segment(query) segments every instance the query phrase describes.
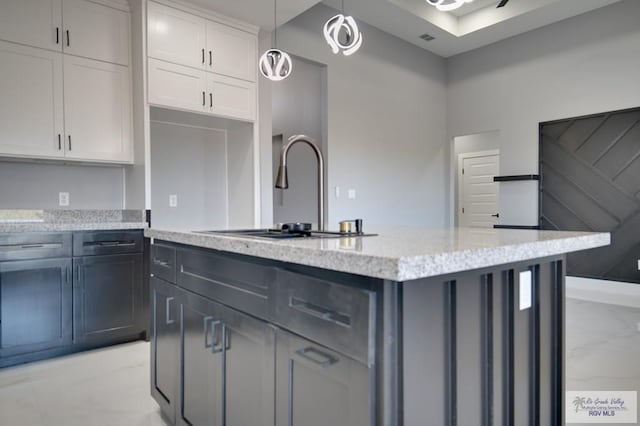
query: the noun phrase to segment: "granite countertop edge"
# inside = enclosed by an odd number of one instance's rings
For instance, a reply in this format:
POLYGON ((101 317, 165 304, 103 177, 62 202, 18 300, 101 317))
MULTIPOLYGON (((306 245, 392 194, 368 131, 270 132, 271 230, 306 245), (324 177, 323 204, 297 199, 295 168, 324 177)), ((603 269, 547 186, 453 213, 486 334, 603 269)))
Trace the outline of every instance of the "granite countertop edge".
POLYGON ((70 222, 66 223, 62 222, 17 222, 0 222, 0 233, 31 232, 44 232, 67 231, 89 231, 93 230, 97 231, 104 230, 146 229, 149 225, 145 222, 70 222))
POLYGON ((577 236, 547 240, 508 244, 500 244, 490 247, 481 247, 405 256, 391 253, 382 255, 296 245, 282 244, 276 241, 241 238, 225 235, 206 235, 187 231, 151 229, 145 229, 145 236, 166 241, 286 262, 400 282, 489 267, 551 256, 608 245, 611 237, 608 233, 587 233, 577 236))

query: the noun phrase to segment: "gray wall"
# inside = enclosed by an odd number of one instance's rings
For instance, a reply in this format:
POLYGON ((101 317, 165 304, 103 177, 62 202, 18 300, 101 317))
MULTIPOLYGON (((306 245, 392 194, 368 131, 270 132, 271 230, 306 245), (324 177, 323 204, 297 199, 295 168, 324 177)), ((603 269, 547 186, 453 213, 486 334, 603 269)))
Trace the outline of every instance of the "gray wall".
MULTIPOLYGON (((627 0, 622 2, 490 45, 449 59, 447 63, 449 80, 447 106, 448 135, 451 141, 456 136, 492 130, 500 130, 501 173, 505 175, 538 173, 538 123, 557 119, 640 106, 640 0, 627 0)), ((537 186, 526 184, 501 185, 500 204, 500 224, 537 225, 537 186)))
MULTIPOLYGON (((313 138, 321 148, 324 144, 326 106, 325 101, 326 95, 325 68, 293 57, 293 73, 288 78, 272 87, 273 123, 273 135, 283 135, 284 141, 274 142, 273 149, 274 165, 272 182, 274 181, 279 163, 279 156, 282 143, 286 144, 291 135, 303 133, 313 138)), ((317 170, 315 154, 309 147, 303 144, 297 144, 292 147, 288 154, 288 168, 289 186, 288 190, 274 189, 274 222, 286 223, 299 221, 317 223, 317 170)), ((322 154, 326 154, 325 148, 322 154)))
MULTIPOLYGON (((361 22, 359 22, 365 40, 360 51, 349 57, 333 55, 323 38, 321 30, 324 22, 334 14, 335 10, 320 4, 278 29, 278 46, 297 56, 327 65, 328 117, 327 147, 328 167, 328 225, 335 229, 339 220, 360 217, 370 224, 388 224, 400 222, 415 225, 444 225, 447 220, 448 147, 445 135, 446 90, 445 83, 445 64, 443 59, 361 22), (351 200, 345 196, 348 188, 357 189, 357 199, 351 200), (334 186, 340 186, 342 193, 340 198, 335 198, 333 191, 334 186)), ((267 141, 261 140, 263 149, 267 141)))
POLYGON ((122 167, 110 167, 64 164, 8 162, 0 162, 0 208, 7 209, 123 209, 123 184, 124 180, 122 167), (70 206, 61 208, 58 203, 58 192, 70 192, 70 206))

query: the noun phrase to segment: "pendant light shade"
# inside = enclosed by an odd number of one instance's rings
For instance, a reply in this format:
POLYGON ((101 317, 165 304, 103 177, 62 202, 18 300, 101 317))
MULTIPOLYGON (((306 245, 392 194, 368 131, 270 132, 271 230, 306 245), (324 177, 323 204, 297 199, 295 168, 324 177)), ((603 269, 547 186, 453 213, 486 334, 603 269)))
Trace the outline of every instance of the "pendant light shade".
POLYGON ((472 0, 426 0, 430 5, 435 6, 438 10, 445 11, 451 11, 459 8, 465 4, 474 1, 472 0))
POLYGON ((362 44, 363 38, 355 20, 352 16, 346 16, 342 14, 338 14, 327 21, 324 26, 324 37, 335 55, 342 51, 343 55, 348 56, 356 52, 362 44), (347 41, 341 41, 341 36, 347 41))
POLYGON ((272 48, 266 51, 261 57, 259 61, 259 69, 263 76, 273 81, 280 81, 286 78, 291 74, 292 68, 292 61, 289 54, 279 49, 272 48))
POLYGON ((288 77, 292 71, 292 61, 289 54, 277 48, 277 0, 274 0, 274 14, 273 47, 265 52, 263 54, 260 58, 258 66, 261 73, 264 77, 272 81, 281 81, 288 77))

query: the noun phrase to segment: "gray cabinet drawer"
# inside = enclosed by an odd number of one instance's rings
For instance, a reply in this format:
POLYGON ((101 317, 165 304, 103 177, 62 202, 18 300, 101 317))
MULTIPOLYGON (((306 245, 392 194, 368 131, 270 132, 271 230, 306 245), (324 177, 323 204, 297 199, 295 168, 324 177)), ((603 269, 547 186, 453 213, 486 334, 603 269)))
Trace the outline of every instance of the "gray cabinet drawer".
POLYGON ((0 234, 0 261, 66 257, 71 257, 72 247, 72 237, 71 233, 9 233, 5 234, 0 234))
POLYGON ((374 338, 375 298, 373 292, 332 282, 326 280, 279 269, 274 307, 274 316, 277 323, 287 329, 352 357, 368 365, 373 361, 373 350, 374 338))
POLYGON ((236 256, 228 255, 217 252, 193 249, 179 249, 177 253, 177 282, 179 286, 196 293, 261 318, 268 318, 269 312, 269 299, 276 276, 276 268, 236 256))
POLYGON ((173 246, 164 245, 155 241, 151 246, 150 272, 154 276, 175 284, 176 282, 176 250, 173 246))
POLYGON ((134 253, 143 252, 143 239, 141 231, 135 230, 133 231, 100 231, 80 232, 74 233, 73 252, 74 257, 81 256, 100 255, 134 253))

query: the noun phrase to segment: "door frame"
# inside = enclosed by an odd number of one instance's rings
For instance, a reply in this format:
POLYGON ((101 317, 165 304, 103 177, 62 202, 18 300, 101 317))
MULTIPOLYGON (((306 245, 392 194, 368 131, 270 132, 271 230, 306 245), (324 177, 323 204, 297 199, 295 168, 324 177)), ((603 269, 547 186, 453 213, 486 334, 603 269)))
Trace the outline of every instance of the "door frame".
MULTIPOLYGON (((458 154, 457 163, 457 184, 455 187, 456 194, 455 219, 455 225, 459 227, 462 222, 462 211, 461 207, 463 200, 463 176, 462 172, 464 159, 497 155, 500 156, 500 149, 494 149, 490 150, 462 153, 458 154)), ((498 160, 498 170, 500 167, 500 163, 498 160)))

